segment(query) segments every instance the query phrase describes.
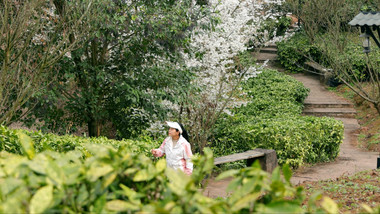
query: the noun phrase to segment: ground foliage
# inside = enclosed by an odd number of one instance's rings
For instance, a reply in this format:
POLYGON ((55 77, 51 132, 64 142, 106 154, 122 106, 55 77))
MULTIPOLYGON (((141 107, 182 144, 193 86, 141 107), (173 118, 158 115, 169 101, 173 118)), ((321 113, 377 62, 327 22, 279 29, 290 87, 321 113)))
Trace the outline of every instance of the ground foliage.
POLYGON ((250 101, 247 105, 234 109, 231 115, 225 114, 223 118, 218 121, 216 130, 215 141, 212 145, 213 150, 216 156, 221 156, 245 151, 250 149, 259 148, 274 149, 277 153, 279 164, 288 164, 292 167, 296 168, 304 163, 311 163, 331 161, 335 159, 339 152, 339 147, 343 139, 343 123, 332 118, 324 117, 300 116, 303 106, 302 104, 307 95, 308 91, 302 84, 291 77, 273 70, 268 70, 254 78, 250 79, 244 86, 247 93, 247 97, 250 101))
MULTIPOLYGON (((357 114, 356 118, 361 127, 361 128, 356 131, 358 135, 357 136, 357 145, 359 148, 366 149, 372 151, 380 152, 380 134, 379 130, 380 124, 380 117, 377 113, 373 105, 359 96, 357 95, 346 86, 345 85, 341 85, 335 88, 331 88, 329 89, 348 99, 353 103, 354 103, 357 114)), ((363 84, 363 87, 366 87, 366 84, 363 84)))
POLYGON ((360 172, 350 176, 343 176, 336 179, 323 181, 311 182, 307 182, 300 185, 305 188, 306 193, 307 197, 319 191, 324 193, 322 194, 331 197, 339 205, 341 212, 348 213, 360 213, 364 212, 364 208, 360 205, 365 204, 375 209, 374 211, 380 212, 380 169, 360 172))
POLYGON ((83 143, 84 150, 72 150, 65 153, 48 150, 38 153, 34 148, 33 139, 21 131, 17 131, 22 155, 1 151, 0 156, 0 211, 6 213, 18 213, 25 212, 38 213, 47 212, 74 213, 90 212, 99 213, 103 212, 114 213, 127 212, 164 213, 215 213, 226 212, 230 213, 253 212, 284 212, 311 213, 315 212, 328 213, 333 213, 337 211, 337 206, 331 199, 325 198, 320 206, 316 206, 315 201, 321 195, 316 195, 307 206, 301 206, 304 199, 303 188, 293 188, 290 183, 291 169, 287 166, 275 169, 271 176, 260 169, 258 162, 251 167, 239 170, 227 171, 220 175, 219 179, 232 176, 234 177, 228 188, 235 190, 231 197, 214 199, 204 196, 198 186, 206 175, 210 174, 213 167, 213 156, 211 150, 205 149, 205 156, 197 156, 193 160, 196 167, 191 177, 179 172, 175 172, 166 168, 165 158, 154 162, 143 154, 134 153, 123 144, 116 148, 108 145, 102 145, 94 143, 83 143), (281 170, 285 179, 281 180, 281 170))

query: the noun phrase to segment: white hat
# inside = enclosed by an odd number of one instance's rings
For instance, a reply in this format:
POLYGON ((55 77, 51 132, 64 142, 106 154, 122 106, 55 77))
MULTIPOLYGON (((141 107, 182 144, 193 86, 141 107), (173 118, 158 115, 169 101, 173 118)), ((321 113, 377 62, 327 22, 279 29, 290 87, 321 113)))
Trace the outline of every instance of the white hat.
POLYGON ((167 125, 172 128, 179 130, 179 131, 181 135, 183 131, 182 130, 181 125, 180 127, 179 123, 175 122, 166 121, 167 125))

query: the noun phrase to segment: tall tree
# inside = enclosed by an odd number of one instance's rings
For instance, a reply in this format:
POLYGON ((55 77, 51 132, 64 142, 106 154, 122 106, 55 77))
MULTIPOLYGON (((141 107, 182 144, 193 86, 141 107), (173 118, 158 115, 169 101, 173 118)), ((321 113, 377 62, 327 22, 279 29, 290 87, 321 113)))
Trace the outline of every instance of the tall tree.
POLYGON ((89 18, 89 12, 91 9, 92 1, 88 0, 81 1, 80 5, 72 1, 66 5, 65 11, 59 18, 55 13, 55 7, 50 1, 42 0, 30 0, 26 1, 10 0, 2 0, 0 3, 0 113, 0 124, 10 124, 17 116, 21 116, 32 108, 24 109, 23 105, 38 91, 45 85, 41 84, 46 78, 47 73, 52 70, 55 64, 68 52, 75 49, 87 28, 86 24, 89 18), (77 32, 76 36, 78 40, 69 42, 70 38, 71 32, 77 32))
MULTIPOLYGON (((99 136, 103 124, 110 121, 114 124, 123 138, 134 134, 136 130, 147 125, 149 118, 159 115, 163 111, 160 107, 160 99, 175 99, 187 86, 186 82, 192 75, 181 66, 180 57, 178 50, 186 50, 190 33, 193 28, 196 18, 204 14, 199 6, 190 0, 176 1, 159 1, 147 0, 133 1, 107 0, 96 6, 100 14, 89 24, 96 33, 86 34, 86 40, 81 48, 71 51, 69 55, 62 60, 59 66, 60 74, 59 78, 55 83, 55 93, 64 95, 64 107, 73 114, 71 119, 79 124, 83 123, 87 124, 89 136, 99 136)), ((57 8, 65 8, 66 1, 54 1, 57 8)), ((72 41, 76 40, 76 35, 72 33, 72 41)))

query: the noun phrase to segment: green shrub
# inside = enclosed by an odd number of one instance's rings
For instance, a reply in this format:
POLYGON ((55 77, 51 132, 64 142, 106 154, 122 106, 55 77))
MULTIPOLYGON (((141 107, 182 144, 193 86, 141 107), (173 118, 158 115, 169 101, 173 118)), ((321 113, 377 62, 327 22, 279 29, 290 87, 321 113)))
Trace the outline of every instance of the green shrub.
POLYGON ((288 115, 296 115, 302 113, 303 102, 308 95, 309 89, 305 88, 302 83, 287 75, 278 72, 274 70, 267 70, 258 76, 259 77, 249 79, 248 81, 244 83, 243 87, 248 96, 249 102, 246 106, 241 107, 237 109, 236 113, 263 118, 270 118, 287 114, 288 115))
POLYGON ((216 156, 221 156, 229 154, 243 152, 247 150, 257 148, 274 149, 277 154, 279 165, 288 164, 295 169, 304 163, 314 163, 330 161, 335 159, 339 152, 339 147, 342 142, 344 128, 342 123, 331 118, 323 117, 325 118, 295 116, 289 117, 278 117, 270 119, 253 119, 247 122, 239 120, 239 117, 234 116, 220 122, 217 128, 218 135, 215 136, 215 141, 213 145, 213 150, 216 156))
POLYGON ((8 128, 4 126, 0 126, 0 151, 5 151, 16 154, 23 154, 21 149, 20 138, 20 134, 25 134, 33 139, 34 143, 33 146, 37 153, 48 150, 59 152, 67 152, 75 150, 79 150, 80 151, 84 150, 83 145, 88 143, 95 144, 108 145, 117 148, 122 146, 128 148, 131 152, 147 154, 150 154, 150 150, 159 146, 161 142, 159 141, 154 141, 148 138, 146 138, 139 140, 115 140, 107 139, 106 137, 92 138, 81 137, 69 135, 60 136, 53 134, 45 134, 41 132, 31 132, 24 130, 13 130, 8 128))
MULTIPOLYGON (((110 146, 85 143, 84 148, 95 156, 85 159, 77 158, 83 156, 80 151, 71 151, 64 153, 46 151, 27 157, 5 152, 0 152, 0 213, 132 213, 136 212, 149 213, 246 213, 250 212, 261 213, 274 213, 279 211, 292 213, 337 212, 337 206, 331 199, 322 201, 322 209, 315 201, 321 194, 315 195, 307 205, 303 205, 305 195, 302 187, 293 188, 290 183, 291 173, 289 167, 284 166, 282 171, 285 179, 281 178, 280 169, 276 167, 271 177, 265 172, 261 170, 257 161, 252 167, 239 170, 227 171, 220 175, 219 179, 232 176, 233 180, 227 188, 234 191, 229 197, 214 199, 206 197, 198 188, 198 184, 202 181, 205 175, 209 175, 213 167, 213 161, 212 152, 206 148, 204 156, 195 157, 193 161, 196 167, 191 177, 181 172, 176 172, 170 169, 166 169, 166 163, 164 159, 155 162, 143 155, 132 153, 124 147, 114 148, 110 146), (330 208, 325 210, 327 201, 330 208)), ((21 149, 34 154, 32 139, 21 133, 21 149)))
POLYGON ((320 50, 315 46, 310 43, 307 37, 301 33, 294 34, 294 36, 287 40, 282 41, 277 43, 278 52, 278 58, 280 62, 288 71, 293 72, 302 72, 303 70, 302 65, 308 60, 307 57, 311 57, 315 61, 319 62, 322 55, 320 50))
POLYGON ((249 100, 247 105, 234 109, 233 115, 223 115, 216 125, 216 133, 212 144, 212 148, 216 156, 222 156, 246 151, 250 149, 259 148, 274 149, 277 154, 279 164, 288 164, 295 169, 304 163, 313 163, 330 161, 335 159, 339 152, 339 146, 342 142, 344 128, 342 123, 331 118, 306 117, 300 116, 303 106, 303 102, 307 96, 309 90, 304 87, 302 83, 289 76, 273 70, 266 70, 256 77, 248 80, 243 87, 249 100))

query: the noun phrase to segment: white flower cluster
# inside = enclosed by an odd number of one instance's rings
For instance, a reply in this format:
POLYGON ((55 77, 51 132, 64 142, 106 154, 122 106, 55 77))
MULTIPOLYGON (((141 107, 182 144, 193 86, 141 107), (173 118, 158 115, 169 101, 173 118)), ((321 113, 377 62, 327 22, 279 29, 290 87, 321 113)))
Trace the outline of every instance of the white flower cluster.
MULTIPOLYGON (((213 30, 203 27, 212 22, 210 17, 199 20, 198 27, 193 30, 190 47, 196 52, 195 56, 183 53, 184 60, 187 67, 192 68, 197 71, 198 77, 191 83, 204 88, 202 96, 207 98, 203 104, 208 105, 211 103, 216 104, 222 99, 229 99, 228 95, 235 86, 234 81, 243 73, 245 74, 244 78, 255 77, 265 67, 265 63, 261 66, 247 68, 246 72, 238 72, 232 67, 234 62, 233 58, 242 52, 247 50, 248 41, 256 47, 264 45, 266 41, 260 41, 255 37, 264 33, 259 31, 266 19, 274 18, 272 13, 263 11, 266 4, 276 4, 281 5, 285 0, 209 0, 209 6, 218 21, 213 30)), ((244 100, 234 100, 229 107, 232 107, 245 104, 244 100)), ((170 102, 164 102, 164 106, 171 106, 170 102)), ((172 109, 179 107, 171 105, 172 109)))
MULTIPOLYGON (((270 16, 263 14, 263 5, 269 1, 239 0, 230 0, 226 1, 214 0, 210 0, 210 4, 214 11, 219 22, 214 31, 206 29, 199 28, 194 31, 192 38, 192 46, 198 53, 202 57, 194 58, 186 56, 186 63, 188 67, 197 68, 199 77, 194 84, 204 87, 211 100, 215 100, 223 94, 227 94, 231 89, 230 85, 231 81, 237 73, 231 72, 233 64, 233 57, 246 50, 248 41, 256 41, 255 36, 259 34, 259 30, 265 18, 270 16)), ((257 72, 257 68, 249 68, 247 74, 253 76, 257 72)), ((277 0, 273 1, 268 2, 273 3, 281 4, 283 0, 277 0)), ((206 23, 211 21, 207 18, 200 21, 206 23)), ((255 44, 257 47, 259 44, 255 44)))

